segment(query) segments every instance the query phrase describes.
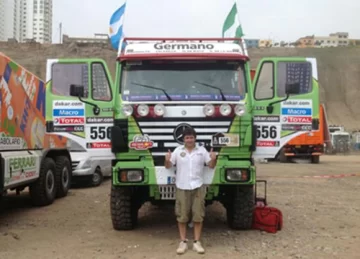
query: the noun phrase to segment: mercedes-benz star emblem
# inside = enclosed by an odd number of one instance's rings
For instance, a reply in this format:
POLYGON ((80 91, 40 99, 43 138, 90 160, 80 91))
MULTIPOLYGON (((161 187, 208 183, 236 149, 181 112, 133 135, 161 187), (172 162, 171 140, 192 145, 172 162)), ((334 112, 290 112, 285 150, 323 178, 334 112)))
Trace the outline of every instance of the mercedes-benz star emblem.
POLYGON ((177 143, 181 144, 185 143, 183 141, 183 134, 184 130, 188 128, 192 128, 189 124, 181 123, 183 124, 179 124, 175 129, 173 133, 174 138, 177 143))

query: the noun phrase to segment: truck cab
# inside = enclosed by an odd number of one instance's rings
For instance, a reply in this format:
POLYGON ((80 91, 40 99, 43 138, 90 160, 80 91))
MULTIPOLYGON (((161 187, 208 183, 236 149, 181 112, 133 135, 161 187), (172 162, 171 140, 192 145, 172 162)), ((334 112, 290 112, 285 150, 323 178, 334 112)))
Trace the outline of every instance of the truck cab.
MULTIPOLYGON (((78 76, 79 80, 66 83, 66 97, 56 96, 74 102, 82 102, 85 116, 93 116, 92 120, 86 119, 83 125, 85 130, 74 133, 66 133, 80 136, 81 143, 97 157, 107 157, 112 154, 111 216, 114 230, 134 229, 137 224, 139 208, 146 202, 161 204, 174 203, 176 190, 175 186, 176 172, 174 168, 166 169, 164 165, 164 159, 167 152, 183 145, 182 132, 191 126, 197 133, 197 144, 208 150, 213 149, 217 155, 217 163, 214 169, 206 167, 204 174, 204 184, 207 190, 205 199, 207 204, 217 201, 221 202, 227 211, 227 219, 229 227, 235 229, 251 229, 255 199, 256 169, 253 157, 258 152, 259 142, 267 142, 267 138, 273 138, 275 143, 279 143, 281 136, 281 125, 259 125, 258 123, 271 123, 275 117, 280 121, 280 100, 290 100, 302 91, 299 82, 282 81, 282 97, 273 96, 266 99, 267 103, 261 103, 255 98, 251 80, 250 62, 243 39, 238 38, 124 38, 125 48, 119 52, 116 62, 116 72, 114 84, 107 84, 112 97, 103 102, 94 98, 91 92, 94 87, 88 79, 95 80, 93 72, 81 77, 82 73, 75 74, 71 68, 61 75, 66 78, 67 73, 78 76), (113 118, 103 127, 101 136, 99 130, 86 130, 95 119, 100 121, 102 117, 113 118), (107 145, 101 145, 101 149, 97 149, 87 143, 94 136, 107 137, 107 145), (265 114, 266 106, 274 106, 269 115, 265 114)), ((267 70, 266 75, 271 75, 275 83, 288 72, 286 66, 277 74, 276 66, 279 62, 294 63, 305 60, 297 58, 292 59, 266 58, 259 64, 266 67, 270 62, 276 70, 267 70)), ((59 60, 54 62, 65 65, 77 63, 86 64, 87 71, 91 71, 94 62, 102 65, 104 78, 110 78, 104 61, 89 59, 87 60, 59 60)), ((282 146, 274 145, 266 155, 277 153, 282 146)), ((254 78, 260 77, 258 72, 254 78)), ((259 69, 261 77, 263 70, 259 69)))

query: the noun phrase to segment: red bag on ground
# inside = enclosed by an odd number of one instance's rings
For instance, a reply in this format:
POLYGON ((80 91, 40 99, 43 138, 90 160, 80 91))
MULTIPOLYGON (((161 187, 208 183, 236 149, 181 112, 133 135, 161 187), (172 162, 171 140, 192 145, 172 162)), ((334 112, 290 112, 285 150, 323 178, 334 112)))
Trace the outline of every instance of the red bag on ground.
POLYGON ((276 233, 277 231, 282 229, 283 225, 283 220, 282 213, 279 209, 271 207, 263 206, 260 205, 255 208, 253 215, 253 221, 252 228, 268 232, 269 233, 276 233))

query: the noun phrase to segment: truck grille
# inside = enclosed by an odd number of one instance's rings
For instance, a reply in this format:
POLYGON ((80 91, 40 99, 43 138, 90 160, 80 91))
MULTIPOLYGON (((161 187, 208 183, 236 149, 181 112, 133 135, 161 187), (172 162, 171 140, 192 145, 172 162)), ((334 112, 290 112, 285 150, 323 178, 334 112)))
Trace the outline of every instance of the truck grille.
POLYGON ((80 162, 81 161, 72 161, 72 170, 75 170, 78 165, 80 162))
MULTIPOLYGON (((161 200, 175 200, 176 196, 176 186, 174 185, 159 185, 159 189, 161 200)), ((207 185, 205 185, 206 191, 207 193, 209 190, 209 186, 207 185)))
MULTIPOLYGON (((163 165, 165 155, 169 149, 172 151, 180 145, 176 140, 174 136, 174 132, 177 127, 182 124, 187 124, 194 128, 197 134, 197 142, 209 150, 212 136, 218 133, 226 133, 229 131, 231 124, 233 118, 164 118, 160 120, 142 119, 138 119, 137 122, 143 134, 147 134, 154 143, 154 146, 151 150, 155 165, 163 165)), ((214 148, 214 151, 218 151, 220 148, 214 148)))

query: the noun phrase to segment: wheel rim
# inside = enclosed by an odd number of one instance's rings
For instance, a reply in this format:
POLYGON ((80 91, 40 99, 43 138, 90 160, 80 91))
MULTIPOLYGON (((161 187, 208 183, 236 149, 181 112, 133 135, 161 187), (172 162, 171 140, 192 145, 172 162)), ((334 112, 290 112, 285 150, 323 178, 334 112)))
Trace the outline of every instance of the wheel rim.
POLYGON ((69 171, 67 167, 64 167, 62 171, 62 184, 63 186, 67 186, 69 181, 69 171))
POLYGON ((93 175, 92 179, 93 183, 98 183, 100 180, 100 174, 97 172, 96 171, 93 175))
POLYGON ((52 171, 50 170, 48 170, 46 176, 46 189, 49 194, 51 194, 53 192, 55 183, 54 175, 52 171))

